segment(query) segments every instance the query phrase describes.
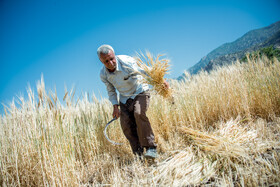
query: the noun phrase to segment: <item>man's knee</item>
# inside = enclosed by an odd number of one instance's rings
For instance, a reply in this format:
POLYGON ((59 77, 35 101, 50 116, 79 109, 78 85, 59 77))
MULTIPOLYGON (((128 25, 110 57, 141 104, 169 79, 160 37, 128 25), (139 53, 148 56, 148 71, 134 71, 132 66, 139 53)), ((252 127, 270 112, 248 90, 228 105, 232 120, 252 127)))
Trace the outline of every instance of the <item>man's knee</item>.
POLYGON ((134 114, 135 119, 146 119, 147 118, 146 111, 142 110, 136 110, 135 109, 134 114))
POLYGON ((135 108, 134 113, 134 117, 136 118, 137 117, 146 116, 146 111, 141 110, 141 108, 139 107, 137 108, 135 108))

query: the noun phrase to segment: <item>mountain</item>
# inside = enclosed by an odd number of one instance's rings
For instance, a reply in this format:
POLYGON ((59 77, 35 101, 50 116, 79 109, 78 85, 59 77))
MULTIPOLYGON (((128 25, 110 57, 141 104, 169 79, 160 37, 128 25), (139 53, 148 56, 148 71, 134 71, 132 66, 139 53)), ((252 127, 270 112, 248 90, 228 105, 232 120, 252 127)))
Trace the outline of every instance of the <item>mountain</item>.
POLYGON ((244 50, 239 51, 235 53, 228 54, 220 56, 214 59, 210 60, 210 62, 204 67, 201 69, 208 71, 208 72, 214 69, 214 67, 219 66, 227 65, 232 63, 239 59, 242 59, 247 53, 251 53, 265 47, 273 46, 273 48, 279 48, 280 50, 280 31, 279 31, 267 40, 261 43, 255 45, 251 47, 244 50))
MULTIPOLYGON (((192 67, 187 70, 191 74, 195 74, 202 70, 212 70, 210 69, 217 65, 222 65, 231 63, 243 57, 247 52, 251 52, 259 49, 265 47, 273 45, 275 47, 280 48, 280 21, 272 24, 266 27, 250 31, 235 41, 230 43, 226 43, 215 49, 208 54, 204 57, 196 64, 192 67)), ((178 78, 178 80, 183 79, 183 75, 178 78)))

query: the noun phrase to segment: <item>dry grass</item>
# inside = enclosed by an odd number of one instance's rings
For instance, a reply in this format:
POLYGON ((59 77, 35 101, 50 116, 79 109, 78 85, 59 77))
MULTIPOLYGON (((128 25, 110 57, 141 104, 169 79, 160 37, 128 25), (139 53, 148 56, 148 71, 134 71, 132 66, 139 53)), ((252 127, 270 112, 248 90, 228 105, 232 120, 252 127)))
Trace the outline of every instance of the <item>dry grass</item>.
POLYGON ((204 186, 280 186, 280 177, 280 64, 277 60, 271 61, 265 58, 259 59, 249 59, 249 64, 241 64, 220 68, 209 74, 204 72, 195 76, 189 76, 182 82, 175 81, 171 82, 175 104, 171 105, 167 100, 157 94, 153 94, 148 114, 153 127, 158 145, 159 156, 157 165, 150 165, 134 158, 127 142, 122 133, 118 122, 109 127, 109 135, 112 139, 124 142, 124 146, 115 146, 109 143, 103 135, 104 126, 110 119, 112 107, 107 99, 98 100, 93 96, 84 95, 78 102, 73 98, 75 91, 65 91, 64 104, 60 102, 55 92, 46 92, 43 79, 37 84, 37 95, 29 88, 28 93, 28 100, 20 97, 6 108, 6 113, 0 117, 0 185, 5 186, 86 186, 90 185, 141 186, 185 186, 189 185, 204 186))

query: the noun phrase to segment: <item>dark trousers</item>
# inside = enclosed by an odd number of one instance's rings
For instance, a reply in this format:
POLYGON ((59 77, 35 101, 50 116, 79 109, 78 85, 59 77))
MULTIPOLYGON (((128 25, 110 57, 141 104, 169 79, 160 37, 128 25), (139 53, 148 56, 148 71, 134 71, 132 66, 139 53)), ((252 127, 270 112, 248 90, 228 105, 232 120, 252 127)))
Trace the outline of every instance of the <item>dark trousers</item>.
POLYGON ((131 147, 134 154, 142 154, 143 152, 143 148, 156 148, 155 140, 153 131, 148 118, 146 114, 149 104, 150 98, 150 94, 147 92, 143 92, 138 95, 133 99, 128 99, 126 103, 127 104, 120 103, 121 114, 120 117, 121 126, 124 134, 129 141, 131 147))

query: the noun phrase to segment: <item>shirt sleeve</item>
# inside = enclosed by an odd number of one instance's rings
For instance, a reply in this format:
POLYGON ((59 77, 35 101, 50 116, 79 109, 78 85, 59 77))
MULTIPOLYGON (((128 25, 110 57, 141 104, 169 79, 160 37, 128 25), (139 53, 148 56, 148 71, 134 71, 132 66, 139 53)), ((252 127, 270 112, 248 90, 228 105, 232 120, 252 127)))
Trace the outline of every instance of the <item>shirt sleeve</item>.
POLYGON ((117 97, 117 95, 115 87, 107 80, 106 76, 101 73, 100 72, 100 77, 101 81, 105 84, 109 98, 110 102, 114 105, 119 104, 117 97))

